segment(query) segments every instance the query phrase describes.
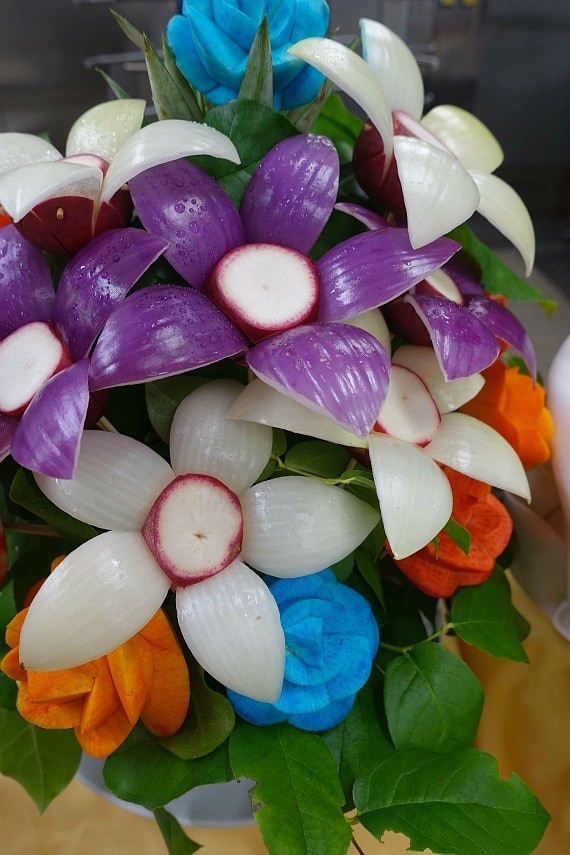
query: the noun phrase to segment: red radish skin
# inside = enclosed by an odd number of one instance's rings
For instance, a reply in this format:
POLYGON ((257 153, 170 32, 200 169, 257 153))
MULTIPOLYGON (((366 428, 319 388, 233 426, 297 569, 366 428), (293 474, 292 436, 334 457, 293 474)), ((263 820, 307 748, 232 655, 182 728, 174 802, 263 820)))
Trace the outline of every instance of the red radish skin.
POLYGON ((307 257, 292 249, 272 244, 250 244, 241 246, 227 253, 215 267, 206 286, 205 292, 244 333, 254 342, 298 325, 315 321, 317 317, 319 297, 319 286, 317 273, 313 265, 307 257))
POLYGON ((243 532, 243 521, 241 505, 237 496, 219 480, 211 476, 199 474, 189 474, 176 477, 163 491, 153 505, 142 528, 142 533, 147 545, 161 569, 176 587, 187 587, 219 573, 235 560, 241 551, 243 532))
POLYGON ((62 343, 47 323, 40 322, 32 322, 21 327, 5 338, 0 344, 0 364, 2 368, 0 375, 0 412, 14 416, 21 415, 35 395, 49 379, 71 364, 71 360, 62 343))
POLYGON ((464 305, 465 301, 461 292, 451 277, 442 270, 437 270, 431 276, 427 277, 415 286, 415 292, 422 295, 431 296, 443 297, 459 305, 464 305))
POLYGON ((414 371, 394 363, 391 370, 390 381, 387 394, 373 431, 386 434, 406 441, 420 447, 428 446, 440 424, 441 416, 438 409, 423 380, 414 371))

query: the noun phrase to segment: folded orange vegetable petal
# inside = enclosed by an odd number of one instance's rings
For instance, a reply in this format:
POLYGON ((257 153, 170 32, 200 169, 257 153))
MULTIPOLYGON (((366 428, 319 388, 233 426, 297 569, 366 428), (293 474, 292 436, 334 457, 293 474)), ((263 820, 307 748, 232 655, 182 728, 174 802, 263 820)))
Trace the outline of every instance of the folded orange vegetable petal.
POLYGON ((140 716, 152 683, 154 666, 151 647, 144 639, 138 634, 107 655, 107 660, 115 687, 126 714, 133 727, 140 716))
POLYGON ((6 628, 5 638, 6 644, 12 648, 16 648, 18 646, 20 637, 21 629, 27 613, 28 609, 23 609, 22 611, 18 612, 12 620, 8 624, 6 628))
POLYGON ((82 716, 80 726, 83 733, 99 727, 112 716, 122 706, 117 692, 105 656, 88 663, 94 668, 94 679, 91 691, 84 700, 82 716))
POLYGON ((85 732, 80 728, 76 728, 75 733, 79 743, 85 752, 91 756, 101 758, 106 757, 118 748, 126 738, 132 729, 132 725, 122 707, 119 707, 114 713, 101 724, 85 732))
POLYGON ((167 736, 176 732, 181 726, 187 714, 190 697, 190 687, 188 670, 181 648, 165 614, 160 610, 140 633, 151 644, 155 664, 152 685, 141 716, 146 728, 157 736, 167 736))
POLYGON ((59 703, 49 702, 35 702, 30 698, 26 683, 22 683, 19 688, 17 703, 17 709, 21 716, 30 722, 47 729, 65 729, 77 726, 80 722, 83 705, 83 699, 78 699, 59 703))
POLYGON ((32 699, 36 702, 64 701, 82 697, 91 691, 95 677, 80 667, 50 672, 34 671, 27 671, 28 690, 32 699))
POLYGON ((19 649, 16 647, 8 652, 3 658, 0 663, 0 669, 11 679, 19 681, 27 680, 27 672, 20 666, 19 659, 19 649))

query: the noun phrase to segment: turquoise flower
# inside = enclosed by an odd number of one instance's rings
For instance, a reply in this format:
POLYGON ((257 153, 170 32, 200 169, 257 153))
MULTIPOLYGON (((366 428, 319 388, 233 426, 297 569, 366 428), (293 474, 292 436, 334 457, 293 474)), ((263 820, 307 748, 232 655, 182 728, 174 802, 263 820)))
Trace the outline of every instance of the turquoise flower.
POLYGON ((286 3, 281 0, 183 0, 181 14, 174 16, 168 23, 167 40, 181 72, 191 84, 215 104, 222 104, 237 97, 252 44, 261 23, 266 17, 271 41, 273 68, 274 106, 277 110, 293 108, 308 103, 316 96, 324 78, 321 73, 288 53, 288 48, 300 39, 312 36, 324 36, 328 27, 330 11, 325 0, 294 0, 286 3))
POLYGON ((286 721, 302 730, 315 731, 326 730, 340 723, 352 709, 357 691, 367 682, 379 643, 379 631, 368 601, 353 589, 338 582, 331 569, 313 575, 297 578, 279 579, 264 577, 279 608, 286 646, 285 675, 281 695, 275 703, 259 702, 228 689, 228 697, 239 716, 257 725, 268 725, 286 721))

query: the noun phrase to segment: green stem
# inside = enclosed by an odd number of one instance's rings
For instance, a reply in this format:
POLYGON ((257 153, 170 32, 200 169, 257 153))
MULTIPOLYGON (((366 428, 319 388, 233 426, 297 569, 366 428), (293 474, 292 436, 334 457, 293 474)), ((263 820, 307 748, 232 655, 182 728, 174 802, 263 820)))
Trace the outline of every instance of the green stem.
MULTIPOLYGON (((287 464, 278 456, 272 455, 271 459, 275 462, 278 469, 290 472, 294 474, 313 478, 322 482, 323 483, 335 486, 340 485, 344 486, 358 480, 358 478, 327 478, 287 464)), ((349 471, 357 464, 354 460, 350 462, 345 471, 349 471)))
POLYGON ((352 834, 351 838, 351 842, 353 846, 359 854, 360 855, 365 855, 364 851, 357 842, 352 834))
POLYGON ((61 535, 53 529, 46 525, 38 524, 31 524, 8 522, 4 522, 4 531, 20 534, 27 534, 48 537, 60 537, 61 535))
POLYGON ((402 647, 383 642, 379 642, 381 647, 387 650, 407 656, 412 650, 420 644, 431 642, 436 640, 446 634, 456 626, 451 621, 441 626, 440 629, 419 642, 402 647))

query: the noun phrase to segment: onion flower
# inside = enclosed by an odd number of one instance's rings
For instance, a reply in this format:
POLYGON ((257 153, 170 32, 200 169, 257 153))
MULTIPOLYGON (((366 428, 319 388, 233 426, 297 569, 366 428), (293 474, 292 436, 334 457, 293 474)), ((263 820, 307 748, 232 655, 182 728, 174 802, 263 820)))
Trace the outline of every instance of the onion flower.
POLYGON ((293 579, 266 579, 279 608, 285 639, 286 650, 284 683, 280 698, 273 704, 258 702, 229 690, 227 696, 240 716, 257 725, 268 725, 286 721, 298 728, 311 731, 326 730, 340 723, 352 709, 357 692, 368 680, 379 643, 379 631, 368 601, 352 588, 338 582, 332 570, 327 569, 312 576, 293 579))
POLYGON ((437 535, 437 544, 430 543, 416 553, 396 562, 401 572, 423 592, 434 597, 448 597, 455 593, 458 587, 480 584, 491 575, 498 557, 508 545, 513 529, 513 523, 506 508, 499 499, 492 494, 489 485, 473 479, 445 466, 445 474, 451 484, 453 495, 453 518, 470 533, 470 545, 466 555, 445 531, 437 535))
POLYGON ((355 175, 370 196, 385 205, 399 218, 405 215, 412 246, 420 247, 465 222, 476 210, 504 235, 522 255, 528 276, 534 266, 535 236, 530 216, 521 198, 507 183, 493 174, 503 160, 503 152, 488 128, 469 112, 451 105, 437 105, 424 116, 424 87, 420 70, 411 50, 396 34, 379 22, 363 19, 361 23, 363 57, 358 56, 346 46, 328 39, 308 38, 290 48, 290 53, 326 74, 339 88, 356 101, 369 118, 369 123, 355 147, 354 156, 355 175))
POLYGON ((376 339, 357 325, 342 323, 402 294, 449 259, 458 250, 458 244, 444 237, 421 249, 413 250, 406 229, 376 230, 342 242, 313 263, 308 255, 331 215, 336 199, 339 174, 339 158, 331 141, 320 135, 298 135, 279 142, 261 161, 244 192, 239 213, 220 185, 194 164, 181 160, 152 168, 132 179, 129 186, 138 215, 146 229, 170 243, 164 256, 186 281, 212 299, 252 343, 244 359, 253 372, 271 385, 356 434, 367 435, 386 392, 389 369, 389 356, 376 339))
POLYGON ((61 478, 72 477, 91 393, 119 385, 138 383, 186 371, 243 352, 248 342, 212 302, 193 289, 177 285, 153 285, 128 295, 131 288, 167 245, 162 239, 135 228, 111 230, 95 238, 67 263, 55 294, 48 265, 43 253, 24 239, 12 225, 0 230, 0 460, 11 453, 15 460, 28 469, 61 478))
POLYGON ((184 722, 189 706, 190 690, 188 670, 180 645, 164 613, 160 609, 138 633, 106 655, 76 667, 52 672, 24 670, 19 663, 19 643, 21 631, 28 610, 24 609, 7 625, 6 642, 11 649, 1 661, 0 668, 9 677, 19 682, 17 708, 22 717, 33 724, 49 729, 74 729, 78 742, 86 753, 95 757, 106 757, 120 746, 140 719, 151 733, 163 737, 176 733, 184 722))
POLYGON ((96 105, 77 119, 67 136, 65 156, 43 138, 28 134, 12 132, 0 133, 0 204, 27 239, 46 251, 71 255, 103 231, 128 225, 132 215, 132 204, 126 185, 133 176, 156 164, 195 154, 207 154, 240 162, 232 142, 223 134, 203 124, 178 120, 166 120, 141 127, 146 103, 140 99, 121 99, 96 105))
POLYGON ((510 444, 496 431, 477 419, 455 411, 479 391, 484 381, 479 374, 453 381, 444 380, 435 352, 429 347, 405 345, 395 350, 387 395, 369 435, 364 439, 340 430, 298 403, 292 402, 256 378, 247 386, 229 411, 230 418, 243 419, 273 426, 345 445, 354 449, 366 449, 372 470, 387 540, 394 556, 400 560, 420 550, 440 532, 452 514, 453 497, 451 487, 442 465, 498 488, 514 493, 530 500, 528 481, 520 459, 510 444))
POLYGON ((222 104, 237 97, 252 45, 262 21, 266 20, 270 39, 273 71, 274 106, 276 110, 287 110, 307 103, 316 97, 323 81, 321 74, 287 53, 287 48, 293 43, 308 36, 324 36, 328 27, 330 13, 327 3, 322 0, 297 0, 293 3, 284 3, 279 0, 260 0, 254 3, 225 0, 183 0, 181 12, 168 22, 166 34, 168 43, 175 57, 177 66, 189 82, 215 104, 222 104))
POLYGON ((23 668, 42 671, 69 668, 104 655, 133 636, 159 608, 171 588, 175 589, 179 628, 194 657, 216 680, 242 694, 272 703, 281 694, 285 649, 278 609, 270 590, 253 568, 277 577, 298 576, 316 572, 350 553, 372 530, 380 519, 376 510, 345 491, 310 478, 286 477, 254 484, 270 458, 273 434, 269 427, 226 419, 227 410, 244 386, 232 380, 214 380, 196 389, 178 407, 171 427, 171 466, 149 447, 129 437, 101 431, 84 432, 76 472, 70 481, 35 475, 39 487, 59 508, 106 531, 76 548, 50 575, 32 602, 20 636, 20 657, 23 668))

